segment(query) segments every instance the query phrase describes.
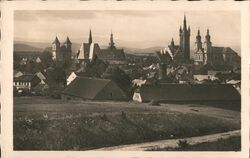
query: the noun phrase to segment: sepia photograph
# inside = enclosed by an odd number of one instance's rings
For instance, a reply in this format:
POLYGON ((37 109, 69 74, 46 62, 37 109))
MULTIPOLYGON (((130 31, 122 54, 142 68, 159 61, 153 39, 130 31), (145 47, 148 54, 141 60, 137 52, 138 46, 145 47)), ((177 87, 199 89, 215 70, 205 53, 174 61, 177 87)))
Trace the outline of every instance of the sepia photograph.
POLYGON ((243 109, 247 106, 243 104, 242 96, 246 96, 243 92, 249 85, 242 85, 244 53, 243 41, 242 10, 238 9, 222 9, 218 10, 192 9, 152 9, 132 8, 128 9, 111 7, 80 9, 61 8, 57 9, 13 9, 13 31, 11 72, 12 84, 11 95, 12 111, 12 134, 13 151, 91 151, 95 152, 126 151, 158 153, 159 151, 164 152, 196 151, 201 152, 239 152, 243 151, 242 126, 243 109))

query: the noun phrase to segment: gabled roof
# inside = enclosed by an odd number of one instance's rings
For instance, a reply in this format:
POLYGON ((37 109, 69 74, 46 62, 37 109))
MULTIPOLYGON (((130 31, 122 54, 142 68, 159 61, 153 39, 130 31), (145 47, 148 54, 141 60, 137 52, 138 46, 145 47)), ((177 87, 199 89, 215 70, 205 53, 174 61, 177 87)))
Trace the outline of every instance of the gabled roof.
POLYGON ((100 59, 107 60, 124 60, 125 58, 124 50, 122 49, 101 49, 100 52, 97 53, 97 57, 100 59))
POLYGON ((240 100, 240 95, 236 89, 231 85, 225 84, 160 84, 158 85, 143 85, 140 89, 140 93, 143 101, 149 101, 153 100, 162 101, 197 101, 201 100, 206 101, 221 101, 240 100))
POLYGON ((14 78, 14 81, 22 81, 27 82, 28 81, 32 81, 34 77, 34 75, 30 74, 25 74, 16 78, 14 78))
POLYGON ((232 54, 237 54, 234 50, 229 47, 219 47, 213 46, 212 49, 212 53, 218 53, 227 54, 234 53, 232 54))
POLYGON ((94 99, 99 92, 110 82, 111 82, 111 80, 105 79, 101 79, 82 77, 76 77, 65 89, 62 93, 65 94, 72 96, 79 97, 86 99, 94 99))

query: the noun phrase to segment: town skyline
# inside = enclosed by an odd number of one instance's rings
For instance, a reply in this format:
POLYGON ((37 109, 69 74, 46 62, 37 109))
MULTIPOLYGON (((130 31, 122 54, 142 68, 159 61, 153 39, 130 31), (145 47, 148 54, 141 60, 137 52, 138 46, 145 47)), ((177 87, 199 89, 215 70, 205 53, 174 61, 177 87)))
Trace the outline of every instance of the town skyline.
POLYGON ((204 41, 207 28, 209 28, 211 37, 212 44, 215 46, 220 46, 231 47, 237 51, 240 55, 240 13, 235 11, 216 11, 211 12, 199 11, 199 16, 196 14, 198 11, 187 12, 161 11, 15 11, 15 33, 14 37, 15 41, 51 42, 57 36, 62 43, 68 36, 73 43, 85 42, 88 37, 90 27, 92 29, 93 41, 102 45, 106 45, 108 44, 111 31, 113 32, 116 45, 123 47, 125 46, 135 48, 147 48, 157 46, 161 46, 166 47, 170 42, 173 36, 176 45, 179 45, 179 29, 180 25, 183 25, 183 17, 185 12, 187 19, 187 24, 191 29, 190 47, 193 49, 197 30, 200 29, 202 41, 204 41), (230 18, 225 17, 224 14, 230 17, 230 18))

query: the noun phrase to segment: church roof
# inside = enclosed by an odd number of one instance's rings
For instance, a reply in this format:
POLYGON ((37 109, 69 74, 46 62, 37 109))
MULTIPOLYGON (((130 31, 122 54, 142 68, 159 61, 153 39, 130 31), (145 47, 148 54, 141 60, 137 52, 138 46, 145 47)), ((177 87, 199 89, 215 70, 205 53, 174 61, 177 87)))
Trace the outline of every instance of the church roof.
POLYGON ((236 53, 237 54, 234 50, 229 47, 217 47, 213 46, 212 49, 212 53, 220 53, 225 54, 234 53, 235 54, 236 53))
POLYGON ((100 59, 107 60, 125 60, 125 56, 124 51, 123 49, 101 49, 99 53, 97 53, 97 57, 100 59))

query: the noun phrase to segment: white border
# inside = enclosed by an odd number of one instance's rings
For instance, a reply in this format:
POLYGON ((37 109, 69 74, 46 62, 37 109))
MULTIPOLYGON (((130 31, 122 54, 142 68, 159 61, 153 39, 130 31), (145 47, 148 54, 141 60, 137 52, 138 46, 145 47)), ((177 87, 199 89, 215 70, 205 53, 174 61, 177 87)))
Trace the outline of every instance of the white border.
POLYGON ((9 1, 10 2, 5 1, 1 3, 2 17, 2 50, 1 77, 2 94, 1 98, 2 108, 1 114, 2 126, 2 141, 1 139, 2 155, 5 158, 24 158, 47 157, 56 157, 60 158, 67 157, 73 158, 78 157, 108 157, 112 158, 133 157, 153 157, 157 158, 170 157, 209 157, 217 158, 224 157, 231 158, 242 157, 246 158, 250 156, 248 155, 249 147, 249 74, 248 61, 250 53, 249 48, 249 2, 230 2, 226 1, 212 2, 183 2, 143 1, 124 1, 120 2, 112 1, 89 1, 85 2, 73 1, 74 2, 62 1, 52 2, 47 1, 35 2, 27 1, 23 2, 9 1), (242 69, 242 114, 241 112, 242 120, 241 119, 242 126, 242 152, 147 152, 113 151, 13 151, 13 96, 12 92, 13 88, 12 86, 13 80, 13 60, 13 11, 15 10, 179 10, 183 11, 208 10, 220 10, 224 11, 229 10, 237 10, 241 11, 241 47, 242 69))

